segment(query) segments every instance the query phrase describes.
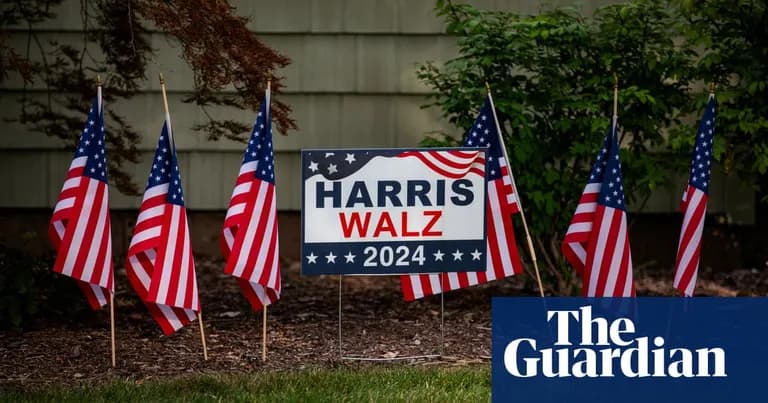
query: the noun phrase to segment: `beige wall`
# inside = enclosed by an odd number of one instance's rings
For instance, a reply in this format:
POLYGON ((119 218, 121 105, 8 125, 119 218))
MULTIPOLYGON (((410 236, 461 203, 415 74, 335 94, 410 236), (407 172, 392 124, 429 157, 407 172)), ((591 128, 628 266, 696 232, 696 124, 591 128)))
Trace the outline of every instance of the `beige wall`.
MULTIPOLYGON (((240 14, 253 18, 250 26, 264 41, 293 59, 293 64, 276 73, 286 77, 286 93, 282 99, 293 107, 300 130, 275 138, 279 206, 284 210, 299 209, 299 151, 303 148, 341 147, 413 147, 426 132, 445 131, 459 135, 434 109, 422 109, 428 89, 416 79, 416 64, 429 60, 440 62, 456 56, 455 40, 443 34, 442 22, 432 12, 434 0, 241 0, 234 2, 240 14)), ((152 33, 152 45, 157 52, 141 94, 120 104, 120 110, 142 135, 142 163, 127 167, 142 185, 148 172, 148 164, 162 121, 162 110, 157 73, 163 71, 170 90, 169 100, 189 209, 220 210, 226 208, 243 148, 241 144, 229 141, 211 142, 190 128, 205 119, 199 107, 181 102, 192 86, 192 72, 181 59, 179 49, 161 34, 152 33)), ((0 207, 48 208, 53 205, 71 157, 60 142, 3 120, 18 115, 21 82, 11 77, 0 91, 0 186, 7 191, 0 193, 0 207)), ((751 192, 739 187, 736 179, 715 177, 712 189, 723 189, 713 193, 710 211, 728 211, 737 223, 751 223, 754 215, 751 192)), ((58 18, 35 28, 42 42, 55 38, 58 42, 81 44, 80 1, 70 0, 57 10, 58 18)), ((485 7, 531 13, 536 12, 538 2, 519 0, 479 0, 470 2, 485 7)), ((645 211, 666 212, 675 210, 679 202, 679 185, 675 191, 659 190, 645 211)), ((123 196, 112 190, 112 206, 117 209, 138 207, 139 198, 123 196)), ((251 123, 254 117, 252 112, 225 109, 213 113, 251 123)), ((10 39, 21 50, 26 44, 26 32, 21 26, 10 39)), ((610 1, 581 1, 587 11, 610 1)), ((43 96, 40 91, 33 88, 31 96, 43 96)))

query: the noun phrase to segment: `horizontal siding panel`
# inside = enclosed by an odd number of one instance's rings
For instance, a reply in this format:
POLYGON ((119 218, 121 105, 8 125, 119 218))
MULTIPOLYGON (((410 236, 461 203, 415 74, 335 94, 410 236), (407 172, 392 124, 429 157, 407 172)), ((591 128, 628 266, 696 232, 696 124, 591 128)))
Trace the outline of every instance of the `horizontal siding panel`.
MULTIPOLYGON (((275 149, 279 151, 295 151, 305 148, 338 147, 389 147, 400 146, 407 147, 416 145, 425 133, 438 130, 456 132, 435 108, 423 109, 419 107, 427 102, 426 97, 415 95, 346 95, 325 94, 321 95, 286 95, 281 98, 292 106, 299 130, 290 132, 287 136, 275 134, 274 141, 275 149)), ((243 144, 229 140, 209 141, 203 133, 191 130, 194 125, 207 122, 207 117, 197 105, 182 102, 183 94, 169 94, 169 105, 176 143, 179 150, 190 151, 242 151, 243 144)), ((128 122, 142 137, 139 149, 144 150, 154 150, 164 117, 161 95, 153 93, 142 93, 131 99, 121 101, 117 110, 124 115, 128 122)), ((0 136, 0 148, 13 149, 39 149, 60 150, 65 145, 61 140, 33 132, 17 122, 13 123, 5 122, 3 126, 9 135, 0 136)), ((232 119, 250 126, 255 118, 255 113, 231 108, 210 108, 209 113, 217 118, 232 119)), ((17 96, 0 96, 0 119, 16 118, 21 111, 17 96)))
MULTIPOLYGON (((435 16, 434 10, 435 0, 230 0, 237 15, 251 18, 247 28, 259 33, 396 33, 431 34, 444 32, 442 19, 435 16)), ((65 0, 61 5, 51 8, 56 17, 42 24, 38 24, 35 28, 68 31, 81 31, 83 27, 81 17, 81 2, 77 0, 65 0)), ((525 14, 532 14, 540 9, 543 2, 523 0, 467 0, 461 2, 475 5, 483 9, 513 11, 525 14)), ((605 0, 550 0, 545 3, 551 5, 580 5, 585 12, 590 13, 599 6, 618 2, 605 0)), ((22 30, 27 29, 22 24, 11 28, 22 30)), ((148 29, 154 29, 151 25, 147 24, 148 29)))
MULTIPOLYGON (((447 36, 303 35, 269 35, 261 38, 268 44, 291 58, 293 62, 284 69, 276 71, 276 75, 284 77, 285 93, 403 93, 426 94, 430 89, 416 79, 416 66, 429 60, 440 63, 457 56, 455 40, 447 36)), ((156 52, 153 62, 148 65, 147 78, 140 86, 140 91, 160 91, 158 73, 163 72, 169 92, 189 92, 193 88, 194 78, 192 70, 181 58, 181 51, 177 44, 161 34, 154 34, 151 38, 152 47, 156 52)), ((46 44, 53 40, 78 48, 82 46, 80 33, 47 32, 38 34, 42 43, 46 44)), ((9 43, 22 54, 27 42, 26 33, 17 32, 10 35, 9 43)), ((24 89, 24 83, 18 75, 11 75, 2 85, 3 89, 16 90, 24 89)), ((88 49, 97 60, 101 57, 97 46, 93 45, 88 49)), ((45 90, 44 84, 39 80, 27 89, 45 90)), ((33 49, 31 59, 39 61, 41 57, 39 51, 33 49)))
MULTIPOLYGON (((40 207, 49 206, 48 197, 49 193, 47 184, 48 172, 48 167, 50 163, 50 156, 46 153, 21 153, 0 151, 0 169, 3 173, 0 177, 0 188, 4 190, 0 194, 0 207, 40 207)), ((64 175, 63 170, 59 175, 60 180, 63 181, 64 175)))
MULTIPOLYGON (((72 157, 71 153, 60 151, 10 151, 0 149, 0 169, 14 174, 0 176, 0 185, 4 190, 0 195, 0 208, 52 208, 56 201, 72 157)), ((242 152, 201 153, 197 152, 179 152, 178 157, 187 206, 191 209, 202 210, 222 210, 226 209, 242 158, 242 152)), ((280 210, 295 210, 299 206, 297 188, 299 169, 299 153, 276 153, 276 180, 278 184, 280 210)), ((153 152, 143 152, 138 164, 128 164, 123 167, 131 176, 142 192, 145 187, 153 156, 153 152)), ((110 190, 110 204, 113 209, 129 209, 138 208, 141 200, 141 196, 129 196, 122 194, 112 186, 110 190)))

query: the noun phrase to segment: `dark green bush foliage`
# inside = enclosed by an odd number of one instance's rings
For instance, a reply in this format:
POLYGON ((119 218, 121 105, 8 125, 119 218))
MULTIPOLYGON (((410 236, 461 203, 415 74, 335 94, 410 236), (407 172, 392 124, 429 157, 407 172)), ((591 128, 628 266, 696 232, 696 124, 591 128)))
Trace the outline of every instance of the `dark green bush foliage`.
POLYGON ((74 281, 52 272, 53 259, 34 257, 20 250, 10 248, 0 243, 0 329, 12 329, 17 330, 33 326, 36 318, 46 318, 69 319, 74 318, 83 313, 87 306, 85 299, 74 281))
MULTIPOLYGON (((763 202, 768 201, 768 0, 678 0, 675 4, 680 8, 683 19, 680 23, 683 27, 687 45, 698 50, 694 73, 703 80, 716 82, 719 109, 717 127, 724 167, 755 186, 764 195, 763 202)), ((702 100, 693 104, 693 109, 701 110, 702 100)), ((691 139, 686 145, 690 150, 691 139)))
MULTIPOLYGON (((707 97, 706 82, 716 81, 721 89, 715 159, 735 168, 741 177, 757 186, 765 180, 768 163, 768 86, 766 82, 768 61, 766 0, 731 2, 637 0, 601 7, 589 18, 573 8, 545 9, 535 16, 501 11, 485 11, 472 6, 437 0, 436 12, 445 19, 447 32, 455 36, 460 56, 441 65, 426 63, 419 68, 418 77, 434 91, 431 105, 440 108, 447 119, 461 129, 468 128, 483 100, 486 80, 491 84, 500 121, 522 201, 529 220, 538 255, 559 295, 576 291, 560 252, 560 244, 610 121, 614 75, 619 79, 619 122, 623 170, 630 215, 642 209, 655 188, 668 185, 675 175, 687 173, 695 124, 707 97)), ((430 136, 423 145, 452 145, 458 140, 444 136, 430 136)))

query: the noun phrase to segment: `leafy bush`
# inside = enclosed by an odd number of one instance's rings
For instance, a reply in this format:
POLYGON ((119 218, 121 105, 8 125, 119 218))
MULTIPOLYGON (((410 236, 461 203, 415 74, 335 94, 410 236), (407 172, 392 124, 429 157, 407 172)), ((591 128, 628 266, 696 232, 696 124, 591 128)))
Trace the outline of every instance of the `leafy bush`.
MULTIPOLYGON (((768 120, 768 0, 742 0, 738 1, 722 0, 678 0, 674 4, 679 7, 684 18, 680 23, 683 28, 687 46, 698 50, 695 65, 695 74, 707 81, 715 81, 717 85, 718 112, 717 119, 717 137, 721 141, 723 154, 722 162, 726 170, 735 172, 739 177, 753 184, 764 196, 763 201, 768 201, 768 120)), ((683 142, 688 151, 693 141, 689 134, 687 143, 683 142)), ((692 106, 701 110, 702 98, 692 106)))
POLYGON ((32 324, 32 319, 40 316, 64 318, 72 318, 82 313, 86 305, 79 289, 73 281, 63 279, 51 271, 53 260, 49 258, 42 258, 31 256, 20 250, 10 248, 0 243, 0 329, 19 329, 27 327, 32 324))
POLYGON ((492 84, 499 117, 514 172, 538 251, 561 293, 571 293, 575 286, 563 264, 560 252, 560 241, 569 222, 593 161, 610 122, 614 73, 619 79, 619 122, 627 197, 635 206, 645 204, 653 190, 667 182, 670 169, 684 159, 671 159, 660 153, 670 149, 664 131, 679 124, 682 118, 680 106, 688 103, 693 51, 676 44, 672 39, 681 36, 676 15, 659 1, 639 1, 600 8, 589 20, 575 10, 566 8, 548 10, 531 17, 508 12, 486 11, 438 0, 437 13, 446 19, 448 32, 456 36, 461 56, 439 67, 430 63, 420 66, 419 77, 435 91, 432 100, 450 121, 460 127, 468 127, 485 93, 484 81, 492 84))

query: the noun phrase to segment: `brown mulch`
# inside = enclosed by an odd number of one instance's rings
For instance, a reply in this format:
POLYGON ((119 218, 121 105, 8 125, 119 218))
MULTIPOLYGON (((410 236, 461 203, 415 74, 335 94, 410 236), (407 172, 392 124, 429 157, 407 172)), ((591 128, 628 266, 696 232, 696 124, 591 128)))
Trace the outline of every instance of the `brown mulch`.
MULTIPOLYGON (((234 279, 221 273, 222 262, 210 259, 198 261, 197 273, 209 356, 208 361, 203 361, 199 330, 196 321, 170 337, 164 337, 141 303, 127 286, 124 271, 118 270, 116 302, 117 368, 110 368, 109 311, 86 312, 77 323, 58 318, 42 318, 34 329, 22 332, 0 331, 0 391, 7 388, 29 389, 53 385, 95 384, 124 379, 139 381, 197 373, 248 373, 316 368, 355 367, 368 364, 339 359, 338 320, 338 276, 305 277, 300 275, 298 262, 286 262, 283 266, 283 294, 281 300, 268 309, 268 361, 261 362, 261 313, 253 313, 242 296, 234 279)), ((345 355, 391 358, 440 353, 440 296, 409 303, 403 302, 398 277, 345 277, 343 307, 343 350, 345 355)), ((464 365, 470 363, 488 363, 490 359, 490 296, 536 295, 530 278, 518 277, 445 295, 445 325, 443 358, 410 360, 405 362, 422 365, 464 365)), ((768 291, 768 271, 740 270, 726 274, 702 273, 697 293, 703 295, 766 295, 768 291)), ((637 277, 637 287, 639 295, 674 295, 669 275, 637 277)))

